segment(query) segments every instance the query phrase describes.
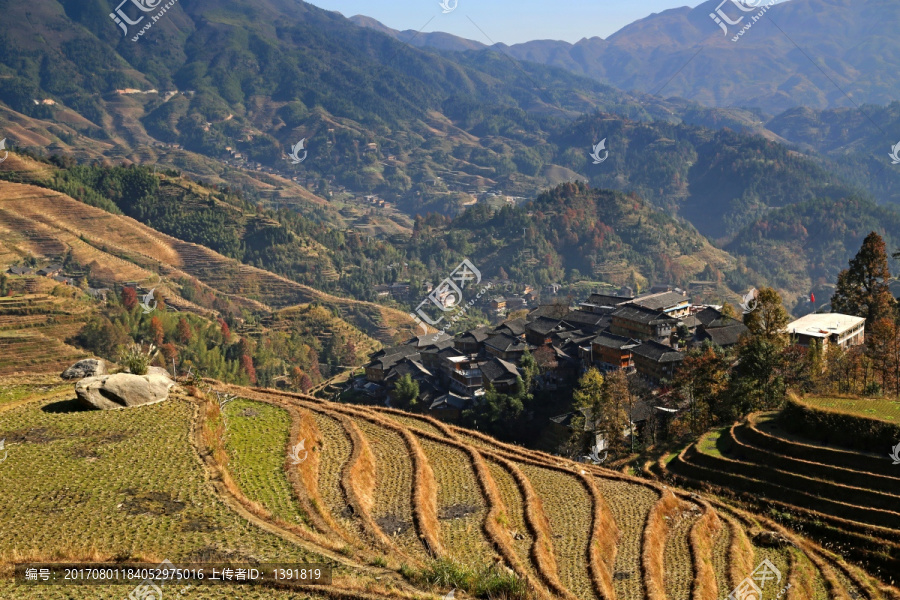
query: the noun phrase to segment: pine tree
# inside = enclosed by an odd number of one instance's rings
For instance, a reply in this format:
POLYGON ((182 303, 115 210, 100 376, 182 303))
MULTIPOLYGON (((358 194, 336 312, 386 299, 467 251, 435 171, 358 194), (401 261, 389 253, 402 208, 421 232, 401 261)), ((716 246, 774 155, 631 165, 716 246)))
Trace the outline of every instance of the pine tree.
POLYGON ((850 262, 849 267, 839 273, 836 289, 831 301, 833 310, 836 312, 865 317, 867 329, 880 318, 893 316, 896 302, 890 293, 887 283, 891 276, 889 269, 885 242, 877 233, 871 232, 865 239, 860 250, 850 262))

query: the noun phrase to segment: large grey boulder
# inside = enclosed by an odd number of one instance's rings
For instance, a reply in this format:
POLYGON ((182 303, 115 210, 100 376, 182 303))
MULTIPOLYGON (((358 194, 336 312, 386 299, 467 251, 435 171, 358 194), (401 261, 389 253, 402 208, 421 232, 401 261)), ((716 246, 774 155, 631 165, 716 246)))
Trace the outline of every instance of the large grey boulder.
POLYGON ((156 374, 151 374, 140 376, 127 373, 121 373, 113 375, 96 376, 83 379, 76 384, 75 391, 79 400, 88 407, 104 410, 135 407, 165 401, 168 397, 169 391, 175 384, 169 377, 156 374))
POLYGON ((84 359, 76 363, 68 368, 61 374, 61 378, 68 380, 81 379, 88 377, 106 375, 108 372, 106 362, 100 359, 84 359))
POLYGON ((172 376, 170 372, 166 369, 161 367, 153 366, 149 366, 147 371, 147 375, 158 375, 164 377, 166 377, 171 380, 172 376))

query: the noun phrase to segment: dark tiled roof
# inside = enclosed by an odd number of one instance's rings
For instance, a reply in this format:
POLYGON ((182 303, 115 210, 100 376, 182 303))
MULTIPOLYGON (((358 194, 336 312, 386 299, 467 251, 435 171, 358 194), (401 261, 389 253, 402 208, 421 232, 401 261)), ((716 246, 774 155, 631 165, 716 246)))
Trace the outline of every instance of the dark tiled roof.
POLYGON ((662 293, 639 296, 630 303, 654 310, 663 310, 681 303, 689 301, 688 297, 676 292, 662 292, 662 293))
MULTIPOLYGON (((638 400, 630 407, 630 420, 635 423, 645 421, 652 416, 655 410, 653 405, 643 400, 638 400)), ((627 406, 625 410, 629 410, 627 406)))
MULTIPOLYGON (((366 366, 373 368, 379 368, 382 370, 387 370, 409 357, 417 361, 422 355, 413 347, 412 352, 406 350, 380 356, 374 356, 372 362, 366 366)), ((407 349, 412 347, 404 346, 402 348, 407 349)))
POLYGON ((675 324, 677 320, 660 311, 632 304, 627 304, 612 313, 612 316, 635 322, 651 325, 668 322, 675 324))
POLYGON ((502 352, 524 351, 529 349, 529 345, 520 339, 504 334, 500 334, 492 337, 485 342, 486 346, 493 348, 502 352))
POLYGON ((584 311, 572 311, 563 318, 563 321, 578 328, 586 326, 600 327, 610 318, 606 315, 586 312, 584 311))
POLYGON ((524 335, 527 323, 524 319, 514 319, 506 322, 497 327, 494 331, 498 333, 507 333, 514 336, 519 336, 524 335))
POLYGON ((456 339, 463 342, 472 342, 481 343, 488 339, 492 334, 491 328, 488 326, 483 326, 466 332, 456 339))
POLYGON ((550 304, 548 305, 542 305, 536 308, 529 313, 528 318, 529 321, 533 321, 541 317, 560 319, 570 312, 569 306, 561 304, 550 304))
POLYGON ((658 363, 678 362, 683 360, 684 354, 670 347, 654 341, 648 341, 632 349, 633 354, 643 357, 658 363))
POLYGON ((715 328, 731 327, 738 326, 743 326, 743 323, 739 320, 728 317, 722 317, 715 320, 704 327, 708 330, 715 328))
POLYGON ((642 343, 639 341, 605 331, 595 337, 593 341, 600 346, 616 349, 621 349, 630 346, 637 346, 642 343))
POLYGON ((501 359, 495 358, 480 365, 480 369, 487 380, 491 382, 498 381, 515 381, 519 374, 518 370, 515 365, 501 359))
POLYGON ((711 307, 707 307, 702 310, 691 315, 696 319, 704 326, 708 326, 714 321, 722 317, 722 313, 719 311, 711 307))
POLYGON ((633 296, 617 296, 602 294, 592 294, 588 300, 587 303, 599 306, 617 306, 626 302, 633 300, 633 296))
POLYGON ((469 407, 471 403, 471 399, 450 392, 436 398, 429 407, 430 410, 445 410, 450 409, 463 410, 469 407))
POLYGON ((390 380, 408 375, 414 378, 419 377, 433 377, 432 373, 418 361, 410 358, 404 358, 397 364, 391 368, 385 379, 390 380))
POLYGON ((451 338, 447 339, 422 349, 421 350, 421 354, 434 354, 449 348, 453 348, 455 339, 451 338))
POLYGON ((562 323, 559 319, 544 317, 540 317, 525 326, 527 330, 539 335, 547 335, 554 331, 562 323))
POLYGON ((452 341, 453 338, 444 332, 440 332, 417 336, 411 339, 407 344, 420 348, 425 348, 433 346, 449 340, 452 341))
POLYGON ((550 418, 551 421, 555 423, 571 429, 573 428, 573 422, 576 417, 583 417, 584 421, 583 425, 584 431, 591 431, 590 423, 592 418, 592 410, 589 408, 583 408, 573 412, 567 413, 550 418))
POLYGON ((735 325, 723 327, 707 328, 698 336, 701 340, 708 339, 720 347, 727 347, 732 346, 738 343, 740 336, 749 331, 745 325, 739 323, 735 325))

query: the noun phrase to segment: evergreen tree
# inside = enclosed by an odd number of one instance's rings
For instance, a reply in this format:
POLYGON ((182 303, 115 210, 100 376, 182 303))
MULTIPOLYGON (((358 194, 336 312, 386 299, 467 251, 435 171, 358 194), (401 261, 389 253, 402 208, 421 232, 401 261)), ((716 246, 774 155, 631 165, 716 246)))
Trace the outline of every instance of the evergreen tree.
POLYGON ((711 344, 706 344, 701 348, 693 349, 688 353, 673 379, 672 386, 687 403, 688 409, 683 418, 687 421, 688 427, 693 434, 699 434, 707 430, 719 421, 719 411, 720 397, 728 386, 729 364, 724 351, 720 348, 711 344))
POLYGON ((887 283, 891 276, 889 269, 885 242, 877 233, 871 232, 865 239, 860 250, 849 264, 849 268, 842 271, 838 277, 836 290, 832 298, 832 308, 836 312, 865 317, 867 329, 880 318, 893 316, 896 302, 890 293, 887 283))
POLYGON ((784 307, 780 295, 773 288, 764 288, 758 292, 756 308, 744 316, 744 322, 752 335, 759 336, 775 344, 780 348, 786 344, 787 340, 785 329, 790 320, 790 316, 784 307))
POLYGON ((413 408, 417 405, 420 389, 418 382, 412 379, 411 375, 407 374, 401 377, 397 382, 393 394, 394 406, 402 409, 413 408))

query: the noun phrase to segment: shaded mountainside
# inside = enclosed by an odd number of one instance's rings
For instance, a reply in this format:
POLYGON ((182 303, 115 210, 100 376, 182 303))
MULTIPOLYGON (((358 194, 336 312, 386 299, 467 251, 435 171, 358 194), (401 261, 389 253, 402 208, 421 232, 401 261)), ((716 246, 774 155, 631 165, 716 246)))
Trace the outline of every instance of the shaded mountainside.
MULTIPOLYGON (((867 200, 856 198, 837 200, 817 200, 801 202, 769 213, 744 229, 724 248, 733 254, 746 257, 746 265, 767 278, 776 288, 787 291, 787 298, 806 296, 813 290, 821 303, 829 302, 837 276, 859 249, 863 239, 872 231, 878 232, 885 240, 889 253, 900 248, 900 213, 887 207, 880 207, 867 200)), ((895 274, 898 270, 898 264, 892 260, 891 269, 895 274)))
MULTIPOLYGON (((900 65, 900 49, 892 26, 900 17, 900 7, 888 0, 793 0, 774 5, 736 43, 731 40, 759 9, 744 12, 732 3, 709 0, 694 8, 682 7, 656 13, 632 23, 606 39, 597 37, 585 38, 576 43, 542 40, 507 46, 501 43, 495 46, 517 59, 560 67, 623 89, 650 92, 666 85, 665 94, 691 99, 710 106, 756 106, 775 113, 798 106, 826 108, 852 105, 843 92, 849 94, 856 103, 889 103, 900 93, 894 74, 900 65), (720 6, 730 20, 744 19, 725 34, 709 16, 720 6)), ((482 43, 442 34, 428 33, 417 36, 413 44, 458 51, 487 47, 482 43)), ((357 17, 353 20, 364 27, 379 27, 378 21, 357 17)), ((769 2, 757 2, 753 6, 767 6, 769 2)))
MULTIPOLYGON (((735 258, 715 248, 690 225, 669 216, 637 195, 589 188, 581 182, 562 185, 521 206, 496 208, 482 202, 453 219, 437 215, 417 218, 411 235, 372 240, 353 231, 336 230, 289 211, 274 212, 254 206, 227 189, 201 186, 170 171, 155 173, 143 167, 62 167, 14 154, 0 168, 0 179, 29 182, 64 193, 114 214, 123 214, 173 238, 169 244, 183 249, 158 256, 158 269, 176 267, 221 291, 273 307, 313 301, 334 302, 325 290, 359 299, 376 299, 374 286, 406 279, 412 283, 411 299, 424 296, 423 281, 440 281, 466 257, 480 265, 485 277, 543 286, 556 282, 588 280, 645 288, 658 280, 686 286, 697 278, 709 282, 717 300, 758 282, 759 277, 740 266, 735 258), (263 273, 279 283, 257 283, 263 273), (225 255, 210 263, 207 255, 225 255)), ((375 322, 379 333, 386 315, 358 316, 354 323, 372 335, 375 322)), ((375 306, 359 302, 361 313, 371 313, 375 306)), ((397 319, 392 317, 384 327, 395 327, 397 319)))
POLYGON ((590 188, 579 182, 559 186, 521 207, 508 207, 494 213, 481 204, 450 222, 435 217, 418 220, 413 241, 423 260, 430 255, 448 252, 471 258, 489 277, 508 276, 515 281, 533 281, 543 284, 567 279, 574 282, 584 279, 643 288, 659 280, 685 286, 691 281, 701 279, 713 283, 714 299, 732 296, 729 286, 738 291, 749 281, 757 281, 757 275, 741 267, 733 256, 713 246, 690 226, 663 213, 636 195, 590 188))
MULTIPOLYGON (((358 27, 339 15, 302 3, 254 0, 252 20, 245 5, 230 0, 204 1, 176 5, 136 43, 124 38, 102 5, 51 1, 29 9, 14 4, 0 28, 0 72, 5 78, 0 93, 0 126, 13 145, 73 153, 81 160, 111 157, 172 167, 241 189, 252 200, 283 203, 337 226, 347 225, 347 216, 309 191, 328 198, 333 191, 382 194, 408 213, 455 212, 475 199, 473 193, 489 189, 524 197, 572 178, 589 178, 596 186, 636 192, 669 210, 684 203, 685 215, 713 238, 732 233, 747 222, 746 204, 784 205, 788 196, 808 197, 819 190, 800 193, 796 183, 821 178, 842 194, 843 184, 810 171, 810 166, 773 155, 780 165, 774 185, 758 180, 758 166, 739 159, 758 152, 759 140, 741 133, 718 139, 713 132, 725 126, 781 139, 761 128, 762 116, 751 111, 707 109, 695 103, 626 93, 559 68, 510 61, 493 51, 441 53, 412 48, 379 31, 358 27), (586 162, 590 147, 607 136, 617 175, 606 176, 586 162), (730 160, 726 182, 692 181, 723 159, 730 160), (291 165, 284 153, 302 138, 309 157, 300 165, 291 165), (35 98, 54 100, 56 105, 33 104, 35 98), (720 146, 736 146, 734 160, 720 146), (570 121, 594 110, 599 117, 570 121), (631 121, 662 121, 639 126, 631 121), (681 122, 712 129, 692 129, 681 122)), ((374 231, 402 231, 408 224, 380 219, 374 231)))

